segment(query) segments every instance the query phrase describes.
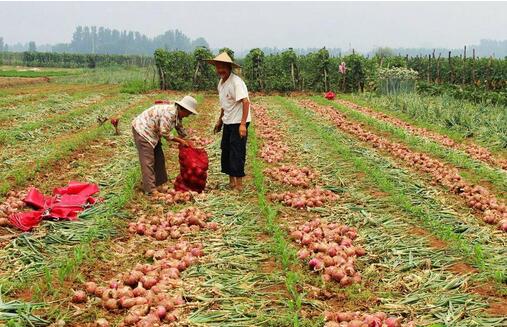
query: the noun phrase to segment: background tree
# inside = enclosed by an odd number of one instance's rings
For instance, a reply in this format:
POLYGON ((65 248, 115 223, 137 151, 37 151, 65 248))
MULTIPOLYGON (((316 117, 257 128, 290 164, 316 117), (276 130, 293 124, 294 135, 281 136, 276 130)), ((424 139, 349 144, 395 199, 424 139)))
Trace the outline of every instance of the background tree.
POLYGON ((36 43, 34 41, 30 41, 28 45, 28 51, 33 52, 35 52, 37 50, 36 47, 36 43))
POLYGON ((264 60, 265 56, 263 51, 258 48, 250 50, 250 51, 245 58, 244 63, 243 70, 245 78, 249 81, 248 87, 253 91, 258 91, 263 90, 265 86, 264 75, 264 60))
POLYGON ((199 90, 207 90, 211 89, 216 86, 218 78, 215 73, 212 65, 209 64, 204 60, 213 58, 213 54, 208 48, 204 47, 199 47, 194 50, 193 55, 193 65, 194 67, 193 84, 194 89, 199 90))

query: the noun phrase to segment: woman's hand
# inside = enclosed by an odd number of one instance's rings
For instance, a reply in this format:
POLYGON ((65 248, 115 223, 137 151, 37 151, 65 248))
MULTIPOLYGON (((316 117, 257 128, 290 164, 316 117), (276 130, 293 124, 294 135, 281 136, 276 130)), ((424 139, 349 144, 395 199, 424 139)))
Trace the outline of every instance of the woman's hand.
POLYGON ((243 138, 247 136, 247 131, 246 124, 240 124, 239 129, 239 134, 241 138, 243 138))

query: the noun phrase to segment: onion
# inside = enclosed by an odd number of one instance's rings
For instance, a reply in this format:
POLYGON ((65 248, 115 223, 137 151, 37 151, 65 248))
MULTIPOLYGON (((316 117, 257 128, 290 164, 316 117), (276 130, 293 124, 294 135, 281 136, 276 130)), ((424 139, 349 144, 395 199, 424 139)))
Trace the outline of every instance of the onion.
POLYGON ((156 285, 158 281, 155 278, 147 276, 143 276, 141 279, 141 283, 142 283, 144 288, 146 289, 150 289, 151 288, 155 285, 156 285))
POLYGON ((355 320, 351 320, 348 324, 348 327, 361 327, 363 326, 363 322, 359 320, 353 319, 355 320))
POLYGON ((192 248, 191 251, 191 253, 193 256, 200 257, 204 255, 204 253, 202 249, 203 248, 192 248))
POLYGON ((166 317, 167 312, 166 308, 162 305, 159 305, 155 310, 155 312, 160 319, 164 319, 165 315, 166 317))
POLYGON ((117 289, 118 287, 118 282, 116 281, 111 281, 109 286, 110 286, 111 289, 117 289))
POLYGON ((146 294, 146 289, 139 283, 138 285, 133 291, 134 296, 138 297, 143 296, 146 294))
POLYGON ((310 254, 310 253, 307 249, 303 248, 304 249, 299 250, 297 254, 298 258, 302 260, 306 259, 310 254))
POLYGON ((94 282, 88 282, 84 284, 85 288, 85 289, 88 294, 95 294, 97 288, 97 284, 94 282))
MULTIPOLYGON (((134 315, 141 317, 147 315, 149 311, 149 306, 146 304, 139 304, 134 306, 130 309, 128 311, 129 314, 134 315)), ((147 299, 142 298, 145 300, 147 299)))
POLYGON ((102 318, 100 318, 95 321, 95 325, 98 327, 109 327, 109 323, 106 319, 102 318))
POLYGON ((72 302, 75 303, 83 303, 87 301, 87 296, 85 292, 80 290, 79 291, 75 291, 72 298, 72 302))
POLYGON ((148 303, 148 301, 145 297, 141 296, 135 298, 136 302, 136 305, 144 305, 148 303))
POLYGON ((126 326, 129 326, 134 325, 142 319, 137 315, 133 314, 128 314, 123 321, 126 326))
POLYGON ((97 287, 95 291, 95 295, 98 297, 102 297, 104 292, 105 292, 106 289, 103 287, 99 287, 101 286, 97 287))
POLYGON ((324 267, 324 263, 320 260, 316 258, 314 258, 310 260, 309 263, 310 268, 314 270, 315 271, 322 270, 324 267))
POLYGON ((340 322, 348 322, 352 320, 353 318, 352 314, 349 312, 339 312, 341 313, 337 313, 336 317, 339 323, 340 322))
POLYGON ((118 308, 118 301, 114 299, 109 299, 103 303, 105 309, 110 310, 110 311, 114 310, 118 308))
POLYGON ((386 327, 401 327, 401 324, 398 318, 390 317, 383 322, 388 326, 386 327))
POLYGON ((131 308, 137 304, 136 298, 132 298, 122 297, 121 299, 120 297, 119 303, 122 308, 126 308, 127 309, 131 308))

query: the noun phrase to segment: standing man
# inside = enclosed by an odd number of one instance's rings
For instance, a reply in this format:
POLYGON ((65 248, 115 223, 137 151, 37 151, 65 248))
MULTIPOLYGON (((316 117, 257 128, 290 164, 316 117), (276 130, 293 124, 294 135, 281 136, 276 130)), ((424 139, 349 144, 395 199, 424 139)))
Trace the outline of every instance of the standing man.
POLYGON ((222 153, 221 156, 221 164, 222 172, 229 175, 229 181, 231 189, 241 191, 243 186, 243 178, 245 175, 245 169, 247 134, 248 127, 251 120, 250 109, 250 102, 247 88, 243 80, 237 75, 233 73, 233 67, 241 67, 233 62, 227 52, 223 52, 213 59, 207 61, 215 66, 217 73, 221 78, 218 85, 219 98, 221 109, 220 115, 213 132, 218 133, 223 127, 223 132, 221 144, 222 153))
POLYGON ((143 112, 132 121, 132 130, 135 143, 138 151, 140 164, 141 168, 143 189, 146 193, 150 194, 159 186, 167 182, 168 180, 165 164, 165 159, 162 147, 161 138, 163 137, 169 141, 173 141, 185 146, 191 146, 190 142, 184 139, 187 136, 182 124, 182 119, 192 114, 196 114, 197 101, 191 96, 185 96, 182 100, 178 101, 173 104, 165 103, 157 103, 143 112), (171 133, 174 128, 177 132, 179 137, 174 137, 171 133))

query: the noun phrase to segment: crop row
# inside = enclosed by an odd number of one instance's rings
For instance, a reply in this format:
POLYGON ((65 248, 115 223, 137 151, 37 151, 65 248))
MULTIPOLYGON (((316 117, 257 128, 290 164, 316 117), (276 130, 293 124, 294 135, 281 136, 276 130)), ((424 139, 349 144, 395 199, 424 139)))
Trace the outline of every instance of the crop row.
POLYGON ((448 166, 437 160, 423 153, 419 153, 412 151, 407 147, 401 144, 389 141, 365 129, 359 124, 351 121, 331 107, 320 106, 311 101, 301 100, 300 104, 312 110, 321 116, 330 120, 339 128, 344 131, 357 137, 364 142, 371 143, 373 147, 384 151, 402 160, 419 171, 429 174, 433 177, 433 181, 447 188, 464 199, 469 207, 475 210, 482 215, 483 221, 490 224, 496 224, 502 231, 507 231, 507 209, 506 205, 485 188, 478 185, 471 185, 463 180, 456 168, 448 166))
POLYGON ((471 143, 459 143, 444 135, 439 134, 421 127, 414 126, 402 120, 377 111, 367 107, 362 106, 350 101, 342 99, 337 99, 335 101, 347 107, 368 115, 377 119, 394 125, 402 128, 416 135, 428 138, 438 143, 450 148, 463 150, 474 159, 499 167, 507 171, 507 160, 499 158, 495 158, 490 151, 478 145, 471 143))

